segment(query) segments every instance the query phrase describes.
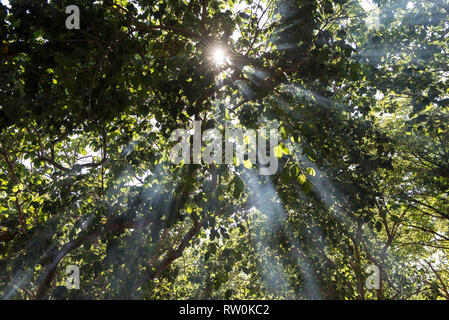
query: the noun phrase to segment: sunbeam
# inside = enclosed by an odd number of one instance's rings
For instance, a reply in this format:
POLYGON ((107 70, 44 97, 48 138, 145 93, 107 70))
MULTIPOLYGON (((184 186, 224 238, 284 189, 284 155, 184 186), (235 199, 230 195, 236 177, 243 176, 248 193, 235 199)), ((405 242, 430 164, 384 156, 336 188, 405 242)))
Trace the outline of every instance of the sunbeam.
MULTIPOLYGON (((278 197, 273 185, 269 180, 262 184, 257 175, 252 170, 246 170, 241 176, 247 186, 251 202, 255 204, 257 208, 266 218, 266 222, 265 227, 268 234, 273 235, 280 226, 278 221, 286 221, 287 217, 284 209, 278 197)), ((260 248, 259 255, 266 259, 266 265, 262 265, 260 270, 265 279, 266 285, 281 296, 292 287, 284 271, 284 267, 275 257, 267 256, 269 246, 267 238, 259 236, 256 241, 260 248)), ((297 264, 303 275, 305 290, 308 294, 307 298, 318 299, 322 297, 318 286, 313 276, 313 270, 312 266, 305 255, 301 254, 301 250, 292 232, 288 227, 287 233, 288 239, 296 250, 293 254, 297 260, 297 264)))

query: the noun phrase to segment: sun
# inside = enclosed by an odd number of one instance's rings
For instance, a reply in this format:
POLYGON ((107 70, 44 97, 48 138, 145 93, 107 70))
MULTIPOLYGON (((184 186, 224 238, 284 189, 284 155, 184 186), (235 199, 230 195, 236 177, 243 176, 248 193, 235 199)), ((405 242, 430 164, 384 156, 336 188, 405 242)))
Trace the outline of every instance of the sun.
POLYGON ((226 53, 223 48, 219 47, 213 49, 212 55, 212 59, 215 64, 219 66, 220 66, 226 63, 227 58, 226 53))

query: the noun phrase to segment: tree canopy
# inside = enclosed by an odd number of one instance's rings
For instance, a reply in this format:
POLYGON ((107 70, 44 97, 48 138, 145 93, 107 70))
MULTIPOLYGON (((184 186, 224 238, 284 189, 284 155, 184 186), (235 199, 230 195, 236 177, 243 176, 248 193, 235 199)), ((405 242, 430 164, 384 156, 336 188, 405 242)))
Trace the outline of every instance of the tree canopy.
POLYGON ((0 8, 0 296, 5 299, 449 299, 449 3, 445 0, 424 1, 420 0, 105 0, 101 1, 61 0, 11 0, 0 8), (276 128, 280 143, 273 149, 278 165, 275 175, 259 175, 260 162, 173 163, 170 158, 173 131, 192 128, 200 120, 202 130, 276 128), (66 289, 66 271, 68 265, 80 267, 80 290, 66 289), (80 28, 66 28, 69 4, 80 8, 80 28), (367 286, 371 265, 379 269, 379 284, 375 289, 367 286))

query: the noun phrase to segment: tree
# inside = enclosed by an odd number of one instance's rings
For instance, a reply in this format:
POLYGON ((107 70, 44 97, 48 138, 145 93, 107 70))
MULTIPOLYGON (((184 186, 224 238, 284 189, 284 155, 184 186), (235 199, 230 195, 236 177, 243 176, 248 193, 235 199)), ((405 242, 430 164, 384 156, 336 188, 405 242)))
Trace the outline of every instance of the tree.
POLYGON ((378 15, 378 26, 369 26, 366 10, 356 1, 335 0, 233 1, 194 0, 190 1, 114 0, 91 2, 17 0, 2 8, 1 44, 0 157, 0 294, 8 299, 120 298, 124 299, 235 298, 289 298, 320 299, 447 298, 448 211, 447 198, 449 171, 447 133, 447 27, 443 17, 449 8, 445 2, 376 1, 372 8, 378 15), (170 157, 172 131, 192 128, 195 121, 201 121, 201 130, 277 128, 280 140, 274 151, 279 169, 271 177, 257 174, 262 163, 172 163, 170 157), (81 290, 65 290, 65 265, 80 265, 81 290), (80 10, 80 29, 66 29, 66 6, 77 5, 80 10), (366 287, 368 264, 380 267, 381 287, 371 291, 366 287))

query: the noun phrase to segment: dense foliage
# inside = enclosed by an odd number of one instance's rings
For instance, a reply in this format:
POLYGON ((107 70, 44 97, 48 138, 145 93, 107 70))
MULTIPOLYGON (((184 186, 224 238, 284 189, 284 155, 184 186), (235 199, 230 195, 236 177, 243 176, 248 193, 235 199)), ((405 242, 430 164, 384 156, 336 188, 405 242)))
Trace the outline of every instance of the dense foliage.
POLYGON ((6 299, 379 299, 449 299, 449 3, 445 0, 424 1, 420 0, 260 0, 256 1, 176 0, 69 0, 11 0, 8 6, 1 6, 0 149, 0 296, 6 299), (279 166, 275 175, 258 175, 259 163, 209 164, 174 164, 169 157, 172 131, 192 128, 194 120, 201 120, 203 128, 277 128, 280 136, 275 152, 279 166), (65 283, 67 265, 80 266, 80 289, 67 290, 65 283), (66 29, 67 5, 80 7, 80 29, 66 29), (370 264, 380 268, 380 288, 371 290, 366 286, 370 264), (223 49, 225 61, 218 63, 212 58, 217 47, 223 49))

